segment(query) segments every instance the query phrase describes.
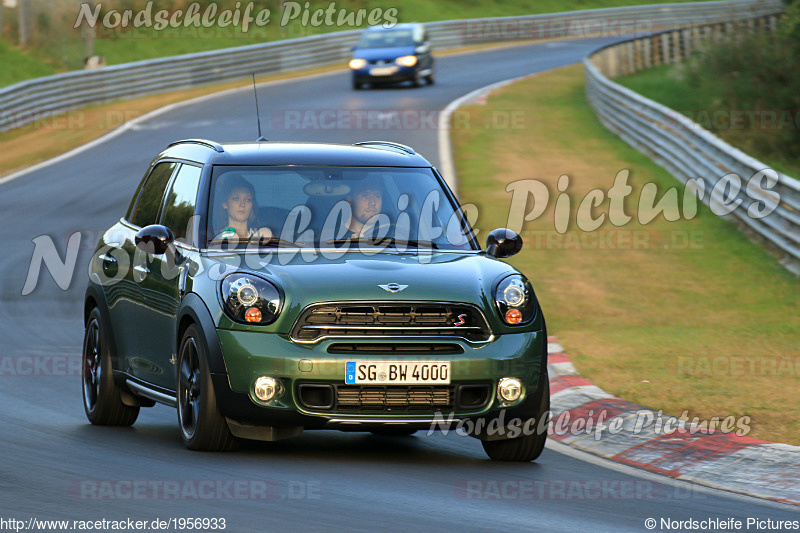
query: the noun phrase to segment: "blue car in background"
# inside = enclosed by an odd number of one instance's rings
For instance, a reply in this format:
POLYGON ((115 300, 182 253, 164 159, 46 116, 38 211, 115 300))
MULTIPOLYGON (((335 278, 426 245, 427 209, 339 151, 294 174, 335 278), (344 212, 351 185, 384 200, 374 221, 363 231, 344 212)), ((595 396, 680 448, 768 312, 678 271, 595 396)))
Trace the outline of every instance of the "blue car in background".
POLYGON ((410 23, 408 24, 398 24, 390 28, 372 27, 364 31, 349 63, 352 74, 352 85, 355 90, 361 89, 364 84, 395 83, 410 81, 413 86, 419 87, 424 79, 428 85, 434 84, 434 61, 426 30, 422 24, 410 23))

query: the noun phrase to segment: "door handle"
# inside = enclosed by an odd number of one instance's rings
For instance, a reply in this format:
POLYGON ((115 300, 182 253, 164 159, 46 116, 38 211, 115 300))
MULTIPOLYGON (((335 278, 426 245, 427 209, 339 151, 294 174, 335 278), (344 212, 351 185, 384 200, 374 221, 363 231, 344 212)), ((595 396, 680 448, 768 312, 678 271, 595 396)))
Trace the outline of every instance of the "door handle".
POLYGON ((150 272, 150 270, 148 267, 141 265, 137 265, 132 269, 134 270, 133 275, 134 281, 139 282, 143 281, 150 272))
POLYGON ((101 254, 98 258, 102 263, 103 268, 107 270, 108 269, 116 265, 117 261, 114 257, 109 254, 101 254))
POLYGON ((103 272, 108 276, 115 276, 117 272, 118 268, 118 260, 109 254, 102 254, 97 257, 101 263, 103 272))

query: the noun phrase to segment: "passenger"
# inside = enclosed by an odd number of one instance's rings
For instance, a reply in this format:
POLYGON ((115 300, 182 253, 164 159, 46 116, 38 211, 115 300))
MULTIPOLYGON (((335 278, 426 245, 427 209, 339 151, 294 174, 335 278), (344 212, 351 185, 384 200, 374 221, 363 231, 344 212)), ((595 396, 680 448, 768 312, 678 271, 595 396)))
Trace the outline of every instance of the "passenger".
POLYGON ((274 235, 268 227, 259 227, 257 217, 258 207, 255 201, 255 192, 251 183, 241 176, 235 175, 224 181, 221 207, 226 215, 223 225, 217 231, 216 240, 231 239, 269 239, 274 235))

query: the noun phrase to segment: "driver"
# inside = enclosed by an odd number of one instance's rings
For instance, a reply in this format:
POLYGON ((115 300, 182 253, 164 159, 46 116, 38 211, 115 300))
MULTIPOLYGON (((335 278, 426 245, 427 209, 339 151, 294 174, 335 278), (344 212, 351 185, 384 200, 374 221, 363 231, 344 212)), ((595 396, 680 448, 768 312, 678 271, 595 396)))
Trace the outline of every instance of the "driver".
POLYGON ((377 184, 366 181, 357 184, 352 187, 350 193, 346 199, 350 205, 352 214, 349 226, 353 239, 371 234, 380 218, 386 217, 386 215, 381 216, 383 197, 383 192, 381 187, 377 184))

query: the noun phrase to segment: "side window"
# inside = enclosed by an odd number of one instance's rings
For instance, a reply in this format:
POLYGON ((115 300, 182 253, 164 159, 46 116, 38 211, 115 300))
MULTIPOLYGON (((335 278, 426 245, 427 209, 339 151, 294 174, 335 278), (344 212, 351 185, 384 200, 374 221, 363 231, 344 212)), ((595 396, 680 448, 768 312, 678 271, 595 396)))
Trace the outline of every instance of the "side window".
POLYGON ((173 162, 166 162, 156 165, 150 174, 141 190, 137 203, 130 221, 133 224, 142 227, 156 223, 164 191, 177 164, 173 162))
POLYGON ((171 229, 179 242, 187 243, 191 234, 190 222, 194 213, 202 168, 190 165, 184 163, 178 171, 166 200, 164 212, 161 223, 171 229))
POLYGON ((125 220, 130 221, 132 218, 133 212, 135 208, 137 200, 140 194, 146 180, 150 173, 151 168, 149 166, 144 175, 137 186, 134 194, 132 197, 124 218, 125 220))

